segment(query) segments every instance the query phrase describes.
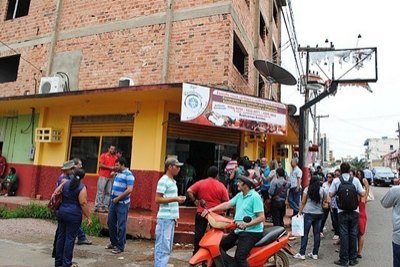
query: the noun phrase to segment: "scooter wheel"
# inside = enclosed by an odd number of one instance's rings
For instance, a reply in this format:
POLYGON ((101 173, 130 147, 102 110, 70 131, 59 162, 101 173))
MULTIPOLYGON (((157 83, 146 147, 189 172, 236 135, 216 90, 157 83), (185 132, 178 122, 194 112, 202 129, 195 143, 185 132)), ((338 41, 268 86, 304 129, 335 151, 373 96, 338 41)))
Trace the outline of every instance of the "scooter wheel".
POLYGON ((289 267, 289 260, 287 256, 283 251, 279 251, 274 255, 269 258, 264 264, 263 266, 267 266, 282 267, 289 267))

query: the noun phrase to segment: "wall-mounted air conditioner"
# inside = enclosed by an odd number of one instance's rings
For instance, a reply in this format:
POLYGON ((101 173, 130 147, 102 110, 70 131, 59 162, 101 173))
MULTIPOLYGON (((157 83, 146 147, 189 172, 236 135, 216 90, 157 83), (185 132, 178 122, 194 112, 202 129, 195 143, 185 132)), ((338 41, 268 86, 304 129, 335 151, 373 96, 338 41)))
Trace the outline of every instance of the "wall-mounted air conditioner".
POLYGON ((39 90, 39 94, 43 94, 54 93, 63 92, 65 88, 65 82, 63 78, 61 77, 42 77, 41 80, 39 90))

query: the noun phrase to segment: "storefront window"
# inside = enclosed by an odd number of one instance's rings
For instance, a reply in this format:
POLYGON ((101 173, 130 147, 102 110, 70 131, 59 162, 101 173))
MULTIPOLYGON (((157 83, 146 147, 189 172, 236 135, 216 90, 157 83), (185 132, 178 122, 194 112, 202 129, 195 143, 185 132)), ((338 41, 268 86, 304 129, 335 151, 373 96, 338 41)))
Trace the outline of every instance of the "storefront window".
POLYGON ((71 138, 70 158, 76 157, 82 159, 83 167, 87 173, 97 173, 98 169, 98 161, 100 154, 106 152, 108 148, 111 144, 115 145, 118 150, 122 150, 123 154, 121 155, 126 158, 129 166, 131 161, 132 141, 132 137, 110 136, 75 136, 71 138), (99 148, 101 143, 101 149, 99 148))

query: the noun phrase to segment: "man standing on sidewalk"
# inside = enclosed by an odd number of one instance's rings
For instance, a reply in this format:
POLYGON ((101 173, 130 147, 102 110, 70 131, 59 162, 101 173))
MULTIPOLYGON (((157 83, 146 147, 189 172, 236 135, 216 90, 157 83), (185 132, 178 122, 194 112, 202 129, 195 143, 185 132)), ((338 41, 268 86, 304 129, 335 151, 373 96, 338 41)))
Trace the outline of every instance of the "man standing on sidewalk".
POLYGON ((297 215, 299 211, 300 198, 301 194, 301 187, 302 171, 298 166, 298 160, 299 159, 295 158, 291 160, 292 171, 289 177, 290 189, 289 188, 288 198, 288 202, 290 206, 293 210, 293 216, 297 215))
POLYGON ((400 181, 400 177, 394 180, 395 185, 398 185, 392 187, 381 200, 381 205, 385 208, 393 208, 392 213, 393 234, 392 238, 393 256, 393 266, 395 267, 400 266, 400 185, 399 187, 400 181))
POLYGON ((116 148, 114 145, 110 145, 108 151, 105 153, 101 154, 99 162, 99 176, 97 184, 97 190, 95 202, 95 207, 94 212, 108 212, 108 208, 110 203, 110 193, 112 184, 111 177, 111 173, 114 169, 115 163, 118 158, 116 154, 116 148))
POLYGON ((133 189, 135 179, 131 171, 126 167, 128 162, 122 157, 116 161, 115 165, 116 175, 113 182, 111 194, 111 200, 110 209, 108 215, 107 223, 109 231, 110 239, 111 243, 105 248, 112 249, 111 253, 118 254, 124 251, 126 240, 126 228, 128 213, 130 205, 130 196, 133 189))
POLYGON ((211 166, 207 171, 207 179, 200 180, 190 187, 187 191, 189 198, 195 203, 197 207, 197 211, 195 219, 195 226, 194 247, 193 256, 199 249, 199 243, 202 237, 203 237, 208 225, 208 221, 200 215, 204 209, 204 208, 200 206, 200 200, 204 200, 207 208, 211 208, 216 206, 224 202, 229 201, 229 197, 228 192, 225 186, 218 179, 218 168, 215 166, 211 166))
POLYGON ((187 197, 183 196, 178 196, 178 189, 174 177, 178 174, 183 163, 174 158, 167 158, 165 162, 165 173, 158 182, 156 192, 155 202, 160 205, 157 217, 157 223, 155 232, 156 236, 154 255, 154 267, 163 267, 167 266, 172 250, 175 226, 177 225, 177 221, 179 217, 179 203, 184 203, 187 197))
POLYGON ((357 197, 365 197, 365 191, 362 186, 359 179, 354 179, 349 175, 350 169, 349 163, 345 162, 340 165, 341 176, 339 178, 335 178, 332 183, 329 190, 329 196, 332 197, 337 196, 339 229, 340 237, 340 251, 339 257, 340 259, 334 262, 336 265, 345 266, 351 265, 352 266, 358 264, 357 255, 358 230, 359 214, 358 200, 357 197))

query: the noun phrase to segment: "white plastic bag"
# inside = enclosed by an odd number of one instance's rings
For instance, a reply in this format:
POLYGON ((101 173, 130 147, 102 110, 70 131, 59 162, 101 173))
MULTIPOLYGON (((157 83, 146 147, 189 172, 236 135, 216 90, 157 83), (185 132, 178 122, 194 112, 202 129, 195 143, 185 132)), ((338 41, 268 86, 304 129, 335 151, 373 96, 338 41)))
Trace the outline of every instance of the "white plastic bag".
POLYGON ((303 215, 297 215, 292 217, 291 225, 292 229, 291 235, 300 237, 304 235, 304 219, 303 215))

